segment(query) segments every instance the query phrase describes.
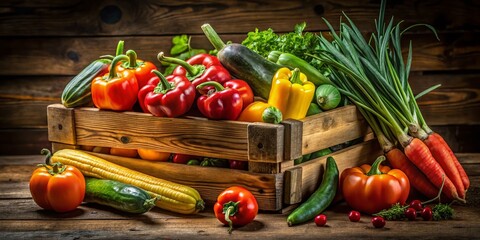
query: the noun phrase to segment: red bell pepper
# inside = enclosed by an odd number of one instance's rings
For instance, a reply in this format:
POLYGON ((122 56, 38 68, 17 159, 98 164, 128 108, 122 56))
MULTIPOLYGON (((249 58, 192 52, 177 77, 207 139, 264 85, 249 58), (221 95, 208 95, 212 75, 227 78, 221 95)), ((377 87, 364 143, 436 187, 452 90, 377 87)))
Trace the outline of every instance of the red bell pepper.
POLYGON ((177 117, 182 115, 189 111, 195 100, 195 89, 189 80, 184 77, 171 75, 166 78, 157 70, 153 70, 153 73, 158 76, 159 80, 157 85, 153 84, 156 80, 152 80, 139 91, 139 99, 144 96, 143 104, 140 104, 153 115, 161 117, 177 117))
POLYGON ((231 76, 227 69, 225 69, 218 59, 218 58, 212 55, 204 53, 198 54, 192 57, 186 61, 179 59, 171 57, 166 57, 163 52, 160 52, 157 57, 160 62, 165 62, 179 65, 174 70, 172 74, 186 77, 192 82, 195 87, 204 82, 211 81, 215 81, 221 84, 231 79, 231 76))
POLYGON ((238 226, 238 227, 246 225, 254 220, 258 212, 258 204, 256 199, 252 193, 246 189, 242 187, 238 186, 234 186, 228 188, 221 193, 220 193, 214 206, 214 212, 217 219, 224 224, 229 226, 229 233, 231 233, 233 226, 238 226))
POLYGON ((129 58, 125 55, 119 55, 114 58, 110 66, 110 72, 98 77, 92 81, 91 90, 92 98, 95 106, 100 109, 106 109, 120 111, 127 111, 132 109, 137 100, 138 88, 138 84, 135 76, 132 72, 127 70, 125 71, 117 72, 116 66, 119 61, 127 61, 129 58))
POLYGON ((236 89, 239 93, 243 101, 243 108, 244 108, 254 101, 254 95, 252 90, 246 81, 238 79, 233 79, 224 83, 223 86, 226 88, 231 88, 236 89))
POLYGON ((157 70, 157 67, 151 62, 147 61, 143 61, 139 59, 137 59, 137 55, 135 51, 133 50, 128 50, 126 53, 129 58, 129 61, 127 61, 119 65, 118 64, 117 71, 120 72, 126 70, 131 70, 134 74, 136 78, 138 83, 139 89, 146 85, 151 78, 157 76, 151 72, 153 71, 151 70, 157 70))
POLYGON ((215 119, 236 120, 240 114, 243 108, 243 101, 237 89, 229 88, 224 88, 220 83, 213 81, 209 81, 198 85, 196 88, 202 95, 198 98, 197 102, 197 106, 200 112, 205 116, 210 119, 215 119), (204 88, 209 86, 215 87, 212 89, 210 89, 205 93, 204 88))

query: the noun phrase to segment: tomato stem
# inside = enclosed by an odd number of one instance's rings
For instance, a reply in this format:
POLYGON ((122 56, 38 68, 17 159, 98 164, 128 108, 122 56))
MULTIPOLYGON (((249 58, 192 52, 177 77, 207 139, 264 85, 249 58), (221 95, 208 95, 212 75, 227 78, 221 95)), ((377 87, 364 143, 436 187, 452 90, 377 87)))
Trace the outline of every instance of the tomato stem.
POLYGON ((61 162, 56 162, 52 164, 51 160, 52 154, 49 150, 44 148, 44 149, 41 150, 41 154, 46 156, 45 163, 43 164, 39 164, 39 166, 42 166, 46 168, 50 175, 54 175, 63 173, 66 169, 66 166, 60 163, 61 162))
POLYGON ((231 219, 230 220, 230 216, 234 216, 237 213, 238 209, 239 202, 233 202, 232 201, 225 203, 223 206, 223 212, 225 217, 225 221, 229 224, 229 228, 228 231, 231 235, 231 233, 233 229, 233 223, 231 219))

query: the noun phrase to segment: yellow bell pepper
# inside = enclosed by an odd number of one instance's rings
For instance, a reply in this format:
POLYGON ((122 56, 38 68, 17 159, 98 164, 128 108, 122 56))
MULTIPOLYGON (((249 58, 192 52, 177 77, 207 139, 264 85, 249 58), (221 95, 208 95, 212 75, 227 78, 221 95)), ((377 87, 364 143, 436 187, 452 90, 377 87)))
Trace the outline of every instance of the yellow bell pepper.
POLYGON ((245 108, 241 113, 237 121, 254 122, 276 123, 280 123, 282 120, 282 114, 280 110, 273 106, 265 102, 261 101, 254 101, 245 108))
POLYGON ((272 84, 268 101, 269 104, 279 109, 282 113, 284 119, 301 119, 305 117, 315 92, 315 85, 311 82, 308 81, 306 75, 300 72, 299 68, 295 68, 292 72, 289 68, 280 68, 275 74, 272 80, 272 84))

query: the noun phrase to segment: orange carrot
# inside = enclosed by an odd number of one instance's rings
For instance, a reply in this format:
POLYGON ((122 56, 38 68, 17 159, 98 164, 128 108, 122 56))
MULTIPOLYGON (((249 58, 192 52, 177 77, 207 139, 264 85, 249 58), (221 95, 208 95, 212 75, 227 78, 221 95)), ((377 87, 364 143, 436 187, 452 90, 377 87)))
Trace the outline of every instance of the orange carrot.
POLYGON ((469 187, 470 185, 470 181, 467 174, 448 144, 440 134, 434 132, 429 135, 430 140, 433 136, 433 139, 436 139, 431 141, 437 142, 437 144, 443 144, 445 150, 449 155, 451 160, 454 164, 461 178, 464 188, 465 192, 469 187))
POLYGON ((448 177, 438 162, 437 162, 424 142, 417 138, 413 138, 413 140, 409 144, 404 147, 404 152, 408 159, 409 159, 417 166, 419 170, 423 172, 436 188, 440 189, 443 180, 443 176, 445 176, 445 181, 444 186, 442 192, 449 198, 453 200, 458 200, 465 203, 464 199, 459 198, 457 191, 454 185, 448 177))
POLYGON ((460 198, 465 198, 465 190, 463 182, 458 170, 453 161, 452 156, 446 148, 444 144, 440 142, 436 136, 440 136, 438 134, 434 135, 435 134, 431 134, 423 141, 427 146, 431 152, 436 161, 438 162, 454 185, 460 198))
POLYGON ((403 171, 408 177, 411 185, 413 187, 422 194, 430 199, 436 197, 438 193, 438 190, 427 178, 407 157, 401 150, 397 148, 392 148, 394 149, 389 150, 385 155, 388 160, 393 168, 399 169, 403 171))

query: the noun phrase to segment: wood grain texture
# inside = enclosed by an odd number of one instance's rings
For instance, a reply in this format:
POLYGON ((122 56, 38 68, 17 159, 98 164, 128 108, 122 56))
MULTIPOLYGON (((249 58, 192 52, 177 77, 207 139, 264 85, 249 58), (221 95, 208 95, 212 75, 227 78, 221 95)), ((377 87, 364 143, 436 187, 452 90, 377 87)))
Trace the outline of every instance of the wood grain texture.
MULTIPOLYGON (((152 62, 160 67, 160 64, 156 58, 158 52, 163 51, 168 53, 171 46, 172 36, 129 36, 97 37, 86 37, 82 38, 74 37, 46 38, 21 38, 17 39, 1 38, 0 43, 3 50, 3 57, 9 61, 0 61, 0 75, 76 75, 92 61, 105 54, 114 54, 118 40, 125 40, 125 49, 134 49, 140 58, 152 62), (30 65, 22 64, 29 61, 30 65), (15 64, 16 68, 8 67, 15 64), (46 65, 50 67, 42 67, 46 65)), ((480 40, 480 32, 448 32, 439 34, 440 42, 436 39, 432 33, 418 33, 404 34, 403 45, 408 44, 409 39, 413 41, 413 56, 412 71, 441 70, 460 70, 465 69, 480 70, 480 51, 478 47, 480 40)), ((191 38, 192 48, 214 49, 204 35, 196 35, 191 38)), ((246 37, 247 31, 236 34, 225 34, 219 33, 221 38, 225 41, 241 42, 246 37)))
POLYGON ((252 123, 248 125, 247 133, 248 139, 248 160, 255 162, 263 162, 276 163, 280 162, 284 160, 284 126, 277 124, 271 124, 260 122, 252 123))
POLYGON ((370 131, 365 121, 354 105, 349 105, 321 113, 322 114, 313 115, 300 120, 303 122, 302 151, 302 155, 310 153, 348 141, 364 136, 370 131))
MULTIPOLYGON (((475 239, 480 230, 478 217, 480 210, 478 203, 480 196, 480 177, 471 175, 472 188, 467 195, 468 203, 464 205, 452 205, 455 212, 454 219, 446 221, 389 221, 385 228, 379 230, 372 227, 368 217, 364 215, 359 223, 350 223, 346 217, 351 208, 342 203, 333 205, 324 212, 328 217, 327 227, 319 229, 313 221, 290 228, 286 225, 287 214, 275 213, 260 211, 253 222, 243 227, 236 228, 230 236, 225 228, 215 217, 213 211, 210 207, 198 214, 192 215, 180 215, 156 208, 142 215, 127 214, 101 205, 83 203, 77 210, 67 213, 54 213, 40 209, 32 200, 28 187, 28 179, 35 166, 42 158, 39 154, 24 156, 0 156, 0 166, 4 173, 0 179, 0 235, 5 239, 43 238, 48 239, 66 238, 87 239, 109 238, 130 239, 142 239, 146 238, 159 239, 169 238, 176 239, 216 239, 220 238, 245 239, 311 239, 313 234, 328 234, 328 238, 342 239, 370 239, 374 236, 378 238, 410 239, 414 238, 429 239, 475 239), (13 178, 3 178, 6 176, 16 176, 13 178), (412 228, 412 224, 420 228, 412 228), (17 174, 10 174, 13 170, 17 174), (13 167, 20 168, 18 171, 13 167)), ((472 164, 472 169, 477 168, 480 163, 479 154, 460 154, 459 158, 462 163, 472 164)))
POLYGON ((48 148, 52 145, 48 140, 47 128, 38 128, 30 129, 0 129, 0 155, 12 155, 19 154, 23 155, 34 154, 39 154, 42 148, 48 148))
MULTIPOLYGON (((325 33, 327 29, 320 17, 325 17, 336 29, 343 10, 367 34, 374 29, 373 20, 378 17, 379 1, 335 1, 325 0, 303 1, 240 1, 236 0, 218 1, 142 1, 135 3, 126 0, 116 1, 77 1, 40 0, 30 1, 5 0, 0 3, 0 46, 2 52, 0 67, 0 135, 4 144, 0 146, 0 154, 35 154, 40 146, 49 146, 46 134, 46 107, 50 104, 59 102, 61 92, 68 81, 93 60, 104 54, 112 54, 119 39, 125 40, 127 49, 135 49, 140 58, 158 63, 154 56, 160 51, 168 51, 171 46, 171 37, 184 33, 192 36, 192 46, 196 48, 212 48, 200 29, 201 23, 210 22, 224 40, 242 41, 250 30, 271 28, 278 33, 291 32, 296 23, 306 21, 308 31, 325 33), (28 140, 24 139, 25 134, 35 136, 28 140)), ((428 0, 424 1, 388 1, 386 15, 405 20, 402 26, 420 23, 431 24, 439 33, 440 42, 425 28, 415 28, 404 36, 403 43, 407 44, 409 40, 413 41, 413 73, 410 81, 416 93, 433 83, 443 83, 441 88, 420 99, 421 108, 430 126, 444 132, 456 152, 479 152, 480 147, 474 136, 479 134, 480 112, 479 94, 480 38, 480 5, 474 1, 448 1, 428 0)))
POLYGON ((60 142, 66 144, 76 144, 76 132, 74 114, 74 108, 66 108, 60 104, 53 104, 48 106, 47 110, 48 126, 48 137, 49 141, 56 142, 60 142))
POLYGON ((248 159, 247 151, 248 147, 248 141, 247 130, 248 124, 244 122, 228 121, 201 120, 182 118, 158 118, 146 113, 130 112, 120 113, 111 111, 99 110, 95 108, 81 108, 74 110, 76 131, 76 140, 78 145, 114 147, 125 148, 148 148, 155 149, 166 152, 196 155, 200 153, 204 156, 231 159, 245 160, 248 159))
MULTIPOLYGON (((116 35, 166 35, 181 32, 189 34, 196 34, 201 33, 199 26, 205 22, 209 22, 221 32, 234 33, 251 31, 256 27, 262 29, 270 27, 277 31, 283 32, 292 30, 294 24, 305 21, 311 30, 326 30, 327 28, 321 17, 325 18, 334 23, 340 19, 343 11, 363 29, 368 32, 373 30, 373 20, 378 18, 379 1, 373 2, 365 0, 357 1, 336 1, 326 0, 304 1, 295 1, 281 0, 272 2, 266 1, 240 1, 236 0, 218 1, 142 1, 141 4, 125 0, 117 1, 96 1, 92 0, 84 1, 30 1, 20 2, 12 0, 2 1, 3 13, 1 20, 0 36, 67 36, 116 35)), ((478 13, 478 3, 467 1, 445 1, 430 0, 426 1, 402 1, 388 2, 386 16, 394 15, 397 20, 404 19, 406 25, 418 23, 428 23, 441 30, 453 30, 479 27, 480 21, 475 17, 478 13)))
POLYGON ((474 74, 454 74, 428 73, 421 74, 417 72, 412 74, 409 81, 415 95, 431 86, 441 83, 441 87, 422 97, 418 101, 421 111, 429 125, 444 125, 455 124, 476 125, 480 124, 480 75, 474 74))
POLYGON ((303 123, 300 121, 291 119, 287 119, 280 122, 284 127, 285 131, 284 138, 284 160, 291 160, 296 159, 302 156, 302 151, 303 129, 303 123))
POLYGON ((91 154, 102 158, 114 163, 155 177, 182 184, 192 187, 199 191, 203 199, 208 204, 214 204, 218 195, 227 188, 235 185, 242 186, 251 191, 258 200, 260 209, 265 210, 279 210, 281 207, 281 195, 276 194, 278 185, 282 191, 282 185, 283 174, 261 174, 244 171, 230 169, 210 167, 194 166, 164 162, 155 162, 138 159, 134 159, 122 157, 115 157, 111 155, 94 153, 88 152, 91 154))

